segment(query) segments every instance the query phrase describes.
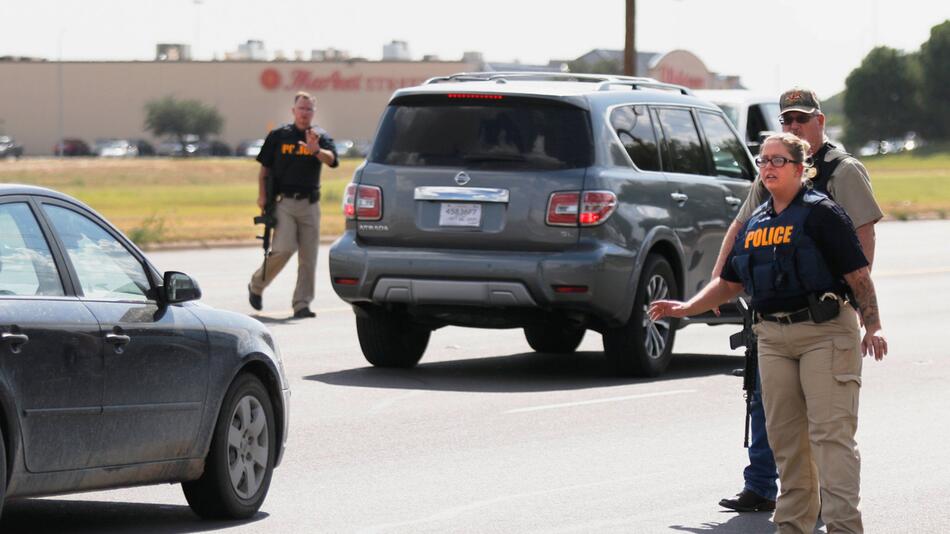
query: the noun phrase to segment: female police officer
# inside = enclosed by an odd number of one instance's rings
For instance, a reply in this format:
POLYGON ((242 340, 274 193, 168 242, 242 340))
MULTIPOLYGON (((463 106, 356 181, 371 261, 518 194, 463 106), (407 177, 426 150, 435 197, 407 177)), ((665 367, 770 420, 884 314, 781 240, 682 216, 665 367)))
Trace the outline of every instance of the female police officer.
POLYGON ((758 338, 759 363, 769 440, 777 460, 781 489, 773 520, 782 533, 813 533, 819 511, 819 486, 821 495, 821 515, 830 532, 863 532, 859 503, 859 456, 855 442, 862 355, 870 353, 879 361, 887 352, 874 287, 854 229, 845 212, 826 196, 810 189, 802 179, 808 143, 788 133, 767 138, 755 163, 772 198, 757 208, 738 236, 721 275, 688 302, 661 300, 651 304, 650 316, 653 321, 666 316, 683 317, 701 313, 730 300, 744 288, 751 297, 757 323, 753 326, 758 338), (856 316, 845 304, 849 288, 858 305, 866 331, 862 340, 856 316))

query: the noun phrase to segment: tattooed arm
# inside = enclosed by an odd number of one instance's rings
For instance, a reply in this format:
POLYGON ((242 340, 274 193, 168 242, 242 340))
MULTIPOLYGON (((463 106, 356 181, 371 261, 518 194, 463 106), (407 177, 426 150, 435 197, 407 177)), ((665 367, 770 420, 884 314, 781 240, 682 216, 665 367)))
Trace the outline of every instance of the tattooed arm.
POLYGON ((887 352, 887 342, 882 329, 875 289, 867 267, 863 267, 843 276, 850 287, 860 307, 860 312, 865 328, 865 334, 862 340, 862 354, 866 355, 869 353, 880 361, 887 352))

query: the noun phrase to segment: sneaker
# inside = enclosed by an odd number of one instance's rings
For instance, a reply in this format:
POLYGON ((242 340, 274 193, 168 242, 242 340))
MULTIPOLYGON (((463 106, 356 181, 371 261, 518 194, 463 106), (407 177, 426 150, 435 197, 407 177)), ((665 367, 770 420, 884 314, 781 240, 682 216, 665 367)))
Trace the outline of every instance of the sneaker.
POLYGON ((317 315, 308 308, 310 307, 305 307, 294 311, 293 317, 297 319, 304 318, 313 318, 317 315))
POLYGON ((262 295, 256 294, 251 291, 250 285, 248 285, 248 293, 249 303, 253 309, 260 311, 262 308, 262 295))
POLYGON ((722 507, 740 512, 770 512, 775 510, 775 502, 746 489, 745 489, 733 499, 723 499, 718 503, 722 507))

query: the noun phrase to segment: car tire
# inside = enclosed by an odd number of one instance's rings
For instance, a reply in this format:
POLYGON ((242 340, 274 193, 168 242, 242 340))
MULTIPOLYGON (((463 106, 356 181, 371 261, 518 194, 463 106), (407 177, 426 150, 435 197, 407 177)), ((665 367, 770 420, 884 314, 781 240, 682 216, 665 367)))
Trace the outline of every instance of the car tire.
POLYGON ((627 323, 620 327, 608 329, 604 334, 603 339, 604 352, 618 374, 626 376, 653 377, 662 374, 668 366, 672 356, 672 349, 679 319, 666 318, 655 322, 649 320, 648 309, 651 302, 661 299, 676 299, 679 295, 676 280, 669 262, 660 255, 650 254, 645 262, 637 288, 632 313, 627 323))
POLYGON ((416 365, 425 351, 432 331, 413 324, 402 314, 381 310, 359 312, 356 317, 356 325, 359 342, 363 353, 368 362, 377 367, 396 368, 408 368, 416 365))
POLYGON ((561 323, 554 322, 549 324, 525 326, 524 334, 528 343, 533 350, 540 353, 565 354, 573 353, 578 347, 586 333, 586 329, 570 327, 561 323))
POLYGON ((276 440, 276 423, 270 396, 261 381, 251 374, 241 374, 233 382, 226 395, 218 416, 202 477, 194 481, 181 483, 188 504, 196 514, 205 519, 245 519, 254 515, 260 508, 266 496, 272 476, 278 444, 276 440))
POLYGON ((2 511, 6 493, 7 479, 7 460, 4 437, 2 429, 0 429, 0 517, 2 517, 2 511))

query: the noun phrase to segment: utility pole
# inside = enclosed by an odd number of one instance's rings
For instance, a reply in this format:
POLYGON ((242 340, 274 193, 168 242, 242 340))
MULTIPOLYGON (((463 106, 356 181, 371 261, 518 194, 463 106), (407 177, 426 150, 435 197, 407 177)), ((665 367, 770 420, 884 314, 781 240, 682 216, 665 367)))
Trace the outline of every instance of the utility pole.
POLYGON ((626 25, 624 55, 624 74, 628 76, 637 76, 637 56, 635 42, 635 0, 626 0, 626 14, 625 19, 626 25))

